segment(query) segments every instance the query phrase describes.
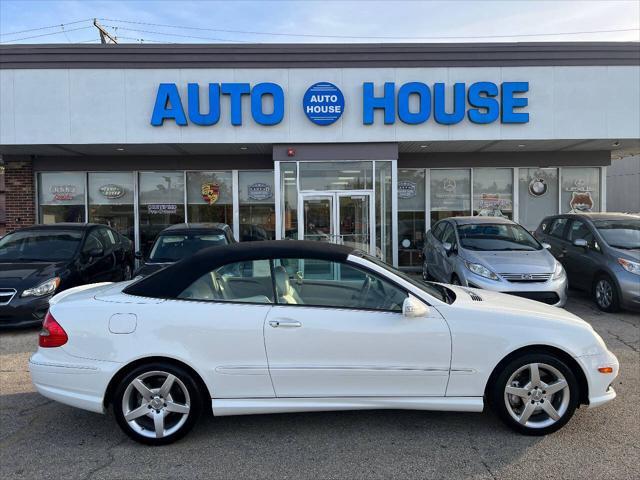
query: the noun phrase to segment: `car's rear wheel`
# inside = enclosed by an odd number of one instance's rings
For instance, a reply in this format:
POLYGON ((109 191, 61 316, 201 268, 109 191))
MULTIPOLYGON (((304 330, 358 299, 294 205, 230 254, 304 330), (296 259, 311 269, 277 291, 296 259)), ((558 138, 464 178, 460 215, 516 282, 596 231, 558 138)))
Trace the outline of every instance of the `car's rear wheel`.
POLYGON ((595 279, 593 290, 593 299, 600 310, 607 312, 617 312, 620 308, 619 301, 619 297, 615 283, 608 275, 601 275, 595 279))
POLYGON ((116 419, 119 425, 127 435, 139 442, 151 445, 162 445, 172 443, 185 435, 194 425, 202 412, 202 396, 197 384, 190 374, 183 369, 168 363, 160 362, 140 366, 125 376, 117 386, 113 402, 116 419))
POLYGON ((490 404, 499 417, 511 428, 521 433, 529 435, 545 435, 556 431, 566 424, 573 415, 579 400, 579 387, 574 373, 561 359, 543 352, 525 354, 509 362, 497 376, 490 388, 489 395, 490 404))

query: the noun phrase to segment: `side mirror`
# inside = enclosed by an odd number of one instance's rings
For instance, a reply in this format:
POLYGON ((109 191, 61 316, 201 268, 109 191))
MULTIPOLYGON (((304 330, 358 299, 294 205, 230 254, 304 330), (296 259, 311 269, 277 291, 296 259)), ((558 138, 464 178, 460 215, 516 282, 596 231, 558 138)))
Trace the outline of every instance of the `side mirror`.
POLYGON ((87 252, 87 256, 90 258, 95 258, 103 256, 104 252, 104 249, 102 248, 97 247, 92 249, 87 252))
POLYGON ((549 250, 551 249, 551 245, 545 242, 542 242, 541 244, 545 249, 549 250))
POLYGON ((143 258, 143 253, 140 251, 138 251, 134 253, 134 258, 140 260, 144 259, 143 258))
POLYGON ((443 242, 442 246, 447 253, 447 254, 451 253, 452 249, 452 244, 448 242, 443 242))
POLYGON ((575 241, 574 239, 573 245, 577 247, 588 248, 588 242, 584 239, 576 239, 575 241))
POLYGON ((404 316, 408 318, 412 318, 423 317, 427 316, 429 312, 429 307, 421 301, 415 297, 410 295, 403 301, 402 311, 404 316))

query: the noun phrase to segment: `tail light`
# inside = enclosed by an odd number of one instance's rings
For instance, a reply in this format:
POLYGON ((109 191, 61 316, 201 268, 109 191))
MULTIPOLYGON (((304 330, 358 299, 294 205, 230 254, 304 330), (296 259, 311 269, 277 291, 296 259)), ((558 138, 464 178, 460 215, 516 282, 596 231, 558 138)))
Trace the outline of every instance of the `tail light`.
POLYGON ((47 312, 42 327, 42 329, 39 335, 39 346, 44 348, 59 347, 63 345, 68 341, 68 337, 65 331, 59 323, 55 319, 50 312, 47 312))

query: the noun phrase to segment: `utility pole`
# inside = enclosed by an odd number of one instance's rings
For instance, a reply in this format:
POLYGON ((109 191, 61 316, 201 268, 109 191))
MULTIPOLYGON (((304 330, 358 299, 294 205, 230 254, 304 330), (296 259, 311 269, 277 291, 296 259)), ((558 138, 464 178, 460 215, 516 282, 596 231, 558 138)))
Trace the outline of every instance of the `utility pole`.
POLYGON ((98 29, 100 35, 100 39, 102 44, 118 44, 117 39, 113 36, 103 27, 98 23, 96 18, 94 18, 93 22, 94 26, 98 29))

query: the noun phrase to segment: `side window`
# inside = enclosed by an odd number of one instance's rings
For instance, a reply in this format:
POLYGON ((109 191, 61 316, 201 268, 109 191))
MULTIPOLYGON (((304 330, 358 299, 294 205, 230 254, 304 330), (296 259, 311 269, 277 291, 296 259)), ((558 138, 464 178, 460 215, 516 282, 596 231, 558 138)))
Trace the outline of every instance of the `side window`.
POLYGON ((83 254, 95 249, 104 249, 104 246, 100 239, 96 230, 93 230, 87 237, 84 245, 82 250, 83 254))
POLYGON ((116 243, 115 236, 111 230, 106 228, 98 228, 97 230, 100 238, 102 242, 105 247, 113 247, 116 243))
POLYGON ((436 239, 440 241, 441 241, 442 237, 443 229, 445 222, 439 222, 434 226, 433 230, 433 234, 436 239))
POLYGON ((261 304, 270 304, 274 302, 273 287, 269 260, 255 260, 228 264, 205 274, 184 290, 177 298, 183 299, 222 302, 252 303, 261 304))
POLYGON ((378 275, 349 264, 315 259, 276 259, 274 263, 274 281, 276 288, 276 301, 281 304, 317 306, 401 312, 403 303, 407 295, 405 291, 378 275))
POLYGON ((564 238, 564 233, 565 227, 567 223, 567 218, 556 218, 550 225, 547 233, 550 235, 560 239, 564 238))
POLYGON ((578 220, 574 220, 571 225, 569 231, 568 236, 568 240, 572 242, 578 239, 583 239, 587 241, 591 245, 593 244, 594 238, 592 233, 588 227, 584 222, 578 220))
POLYGON ((447 242, 453 245, 456 243, 456 238, 455 231, 452 225, 448 223, 447 223, 445 227, 443 236, 442 237, 442 243, 447 242))

